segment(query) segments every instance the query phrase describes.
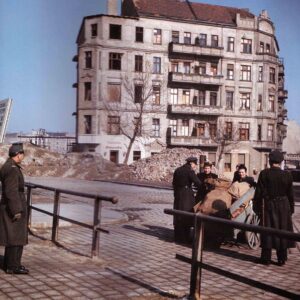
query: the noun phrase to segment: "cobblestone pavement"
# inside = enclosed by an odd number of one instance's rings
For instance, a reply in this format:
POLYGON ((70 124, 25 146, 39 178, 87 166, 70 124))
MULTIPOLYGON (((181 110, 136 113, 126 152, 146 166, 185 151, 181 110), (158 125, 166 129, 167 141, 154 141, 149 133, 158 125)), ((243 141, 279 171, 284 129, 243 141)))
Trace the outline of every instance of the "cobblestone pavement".
MULTIPOLYGON (((103 226, 111 232, 107 234, 101 233, 99 258, 92 259, 73 252, 89 255, 91 244, 91 231, 74 226, 59 228, 59 241, 65 248, 57 248, 50 241, 31 236, 29 242, 24 251, 23 262, 30 270, 30 276, 7 275, 0 270, 0 299, 169 299, 173 298, 182 299, 189 291, 190 265, 174 258, 177 253, 191 258, 191 249, 180 245, 176 245, 173 241, 172 217, 164 214, 163 209, 172 207, 173 198, 171 190, 155 189, 98 182, 89 182, 77 180, 36 179, 37 183, 87 192, 96 192, 106 195, 116 196, 120 199, 117 205, 105 204, 105 207, 127 214, 130 221, 103 226)), ((202 299, 300 299, 300 258, 298 250, 294 250, 285 266, 280 267, 275 264, 275 253, 273 257, 274 263, 267 267, 254 263, 259 256, 259 250, 249 250, 246 245, 224 245, 220 250, 204 251, 203 258, 204 265, 202 287, 202 299)), ((36 233, 48 240, 51 236, 50 229, 39 229, 36 233)), ((300 207, 296 207, 294 221, 300 225, 300 207)), ((66 199, 68 203, 73 199, 66 199)))

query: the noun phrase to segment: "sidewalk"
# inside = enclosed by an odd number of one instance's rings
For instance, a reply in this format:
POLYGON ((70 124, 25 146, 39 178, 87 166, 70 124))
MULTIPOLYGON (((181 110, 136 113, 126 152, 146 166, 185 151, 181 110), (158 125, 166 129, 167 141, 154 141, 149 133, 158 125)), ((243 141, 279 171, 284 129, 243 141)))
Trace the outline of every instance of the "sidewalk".
MULTIPOLYGON (((24 251, 23 262, 30 270, 30 275, 26 276, 7 275, 0 269, 0 299, 139 299, 182 299, 189 291, 189 282, 190 268, 188 264, 175 259, 176 252, 190 258, 192 249, 173 243, 172 217, 163 213, 163 208, 172 208, 172 192, 139 187, 131 187, 94 183, 88 189, 98 188, 119 193, 120 202, 115 206, 105 206, 104 215, 111 215, 104 226, 111 234, 100 234, 100 258, 93 259, 75 254, 70 251, 77 251, 88 256, 91 244, 91 231, 75 226, 62 226, 59 230, 59 240, 66 249, 56 247, 49 241, 30 236, 29 242, 24 251)), ((247 249, 246 245, 227 245, 216 251, 204 251, 203 260, 204 264, 202 288, 202 299, 300 299, 300 256, 297 250, 289 255, 289 260, 285 266, 279 268, 275 263, 266 267, 255 263, 260 251, 247 249)), ((71 206, 65 206, 65 212, 85 221, 92 211, 85 204, 75 209, 71 206)), ((48 238, 52 235, 50 228, 40 228, 35 229, 38 234, 48 238)), ((300 227, 300 207, 297 205, 294 217, 295 224, 300 227)), ((0 256, 4 248, 0 247, 0 256)))

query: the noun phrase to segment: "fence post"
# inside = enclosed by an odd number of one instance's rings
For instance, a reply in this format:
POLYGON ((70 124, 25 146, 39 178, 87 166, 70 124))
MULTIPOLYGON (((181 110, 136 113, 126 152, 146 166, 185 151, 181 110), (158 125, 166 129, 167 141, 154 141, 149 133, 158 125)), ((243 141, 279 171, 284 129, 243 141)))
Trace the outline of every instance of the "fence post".
POLYGON ((98 196, 96 197, 95 198, 94 205, 94 209, 93 228, 93 233, 92 244, 91 255, 92 259, 94 257, 92 256, 99 255, 99 237, 100 233, 97 229, 97 228, 100 223, 100 217, 101 213, 100 212, 102 204, 101 200, 98 196))
POLYGON ((57 238, 58 229, 59 221, 58 214, 59 216, 60 196, 60 192, 56 190, 55 189, 54 198, 53 219, 52 232, 52 236, 51 241, 55 243, 57 238))
POLYGON ((192 297, 192 299, 200 299, 201 287, 202 265, 203 242, 204 240, 204 222, 196 217, 198 216, 196 215, 195 214, 194 223, 194 237, 192 255, 191 271, 190 286, 190 297, 192 297))
POLYGON ((27 186, 27 200, 26 198, 27 202, 27 226, 31 227, 31 219, 32 219, 31 215, 32 211, 31 209, 32 199, 31 200, 32 192, 32 186, 27 186))

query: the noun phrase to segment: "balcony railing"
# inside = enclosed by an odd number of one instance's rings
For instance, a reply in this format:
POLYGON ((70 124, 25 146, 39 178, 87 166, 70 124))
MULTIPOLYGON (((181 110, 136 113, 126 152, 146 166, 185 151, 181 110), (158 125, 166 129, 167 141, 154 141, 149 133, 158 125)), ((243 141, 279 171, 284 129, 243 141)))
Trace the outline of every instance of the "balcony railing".
POLYGON ((172 53, 176 53, 189 54, 195 56, 205 56, 222 57, 223 55, 223 47, 202 46, 198 44, 191 44, 175 43, 171 42, 169 45, 169 52, 172 53))
POLYGON ((288 98, 288 91, 286 90, 278 90, 278 97, 283 98, 288 98))
POLYGON ((183 114, 212 115, 218 116, 222 115, 222 108, 219 106, 203 106, 189 105, 181 104, 178 104, 174 105, 169 105, 168 108, 168 112, 174 114, 183 114))
POLYGON ((214 139, 202 137, 188 136, 171 136, 168 140, 169 145, 174 146, 204 146, 217 147, 218 145, 218 143, 213 140, 214 139))
POLYGON ((272 149, 276 148, 276 141, 251 141, 251 146, 254 148, 265 148, 272 149))
POLYGON ((223 84, 222 83, 223 75, 215 75, 217 76, 209 75, 196 74, 188 73, 179 73, 169 72, 169 81, 172 82, 176 82, 192 84, 199 84, 218 85, 218 86, 223 84))
POLYGON ((266 61, 271 62, 276 64, 280 64, 280 60, 279 59, 275 54, 263 52, 264 53, 259 52, 255 53, 264 61, 266 61))

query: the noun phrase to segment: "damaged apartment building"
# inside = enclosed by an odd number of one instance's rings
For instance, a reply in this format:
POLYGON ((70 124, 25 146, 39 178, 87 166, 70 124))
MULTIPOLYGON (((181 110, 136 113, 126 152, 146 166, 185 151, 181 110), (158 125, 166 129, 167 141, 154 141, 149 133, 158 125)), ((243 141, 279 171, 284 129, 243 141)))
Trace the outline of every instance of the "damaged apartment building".
POLYGON ((108 0, 108 13, 84 17, 77 39, 78 53, 73 59, 77 64, 77 81, 74 85, 77 89, 76 131, 77 147, 82 151, 90 151, 100 153, 106 159, 120 163, 124 162, 132 133, 137 133, 128 157, 128 164, 137 159, 148 157, 167 148, 182 147, 199 149, 206 159, 214 163, 221 162, 224 172, 233 172, 237 163, 245 163, 251 170, 264 168, 267 164, 267 155, 273 149, 281 149, 286 133, 285 119, 287 114, 284 104, 287 97, 287 92, 284 87, 284 70, 283 59, 278 57, 279 47, 275 34, 275 27, 265 10, 257 17, 246 9, 243 9, 176 0, 122 0, 121 15, 118 14, 118 1, 108 0))

